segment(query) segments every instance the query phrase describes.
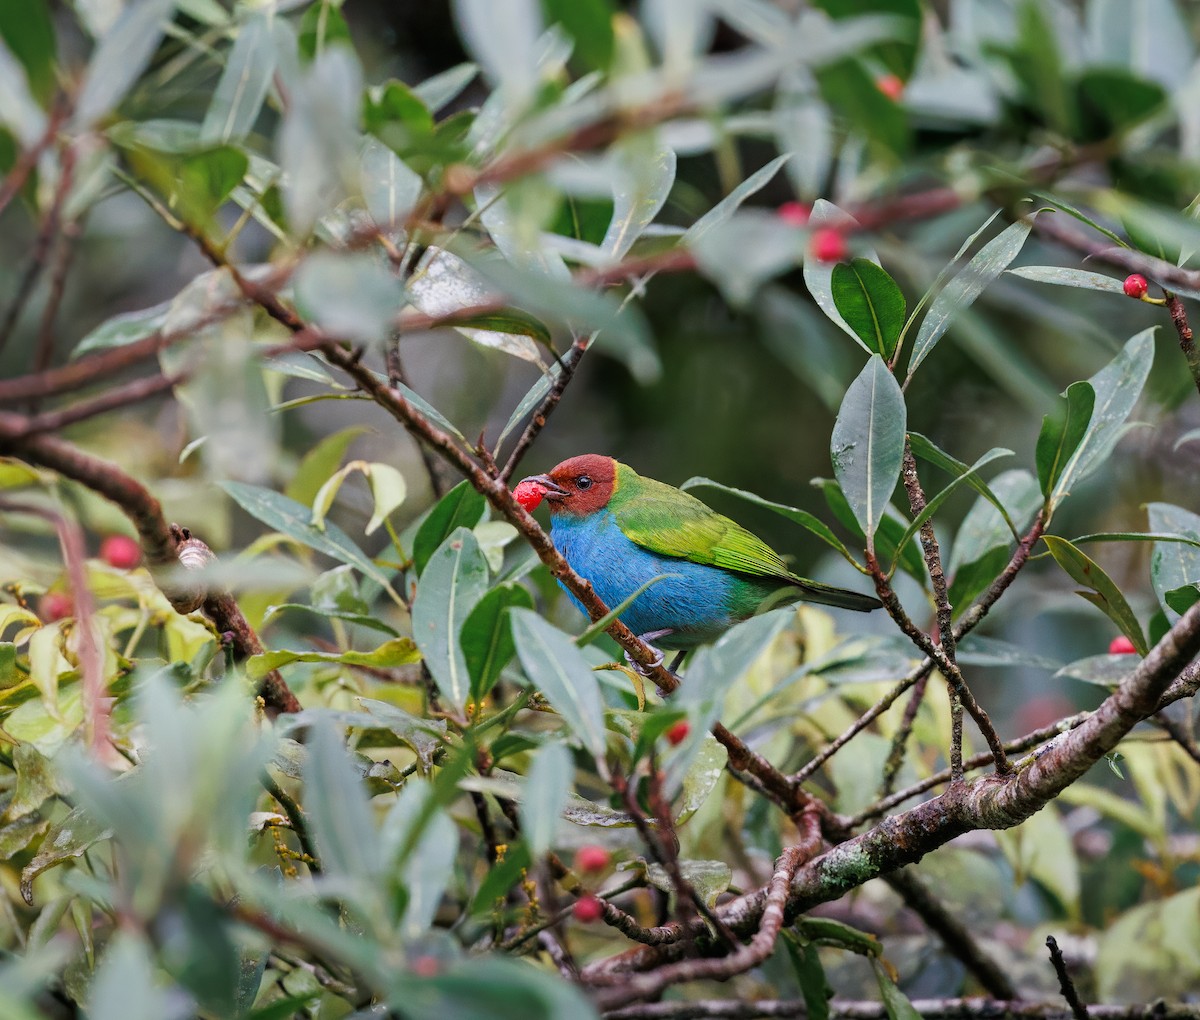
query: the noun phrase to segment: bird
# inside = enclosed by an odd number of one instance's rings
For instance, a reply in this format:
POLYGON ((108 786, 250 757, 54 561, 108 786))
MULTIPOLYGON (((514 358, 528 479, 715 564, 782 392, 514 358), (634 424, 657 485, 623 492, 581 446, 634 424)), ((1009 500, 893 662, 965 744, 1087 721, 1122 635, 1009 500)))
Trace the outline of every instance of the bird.
MULTIPOLYGON (((732 626, 768 608, 797 599, 856 611, 869 611, 882 606, 877 598, 798 576, 789 570, 783 558, 759 537, 681 489, 644 476, 610 456, 587 453, 564 460, 548 473, 523 478, 513 490, 514 497, 530 513, 546 500, 551 514, 550 539, 574 571, 590 582, 599 598, 610 608, 618 607, 656 577, 662 578, 637 595, 621 614, 620 619, 654 649, 661 663, 663 649, 684 652, 713 641, 732 626)), ((563 586, 578 607, 584 606, 563 586)))

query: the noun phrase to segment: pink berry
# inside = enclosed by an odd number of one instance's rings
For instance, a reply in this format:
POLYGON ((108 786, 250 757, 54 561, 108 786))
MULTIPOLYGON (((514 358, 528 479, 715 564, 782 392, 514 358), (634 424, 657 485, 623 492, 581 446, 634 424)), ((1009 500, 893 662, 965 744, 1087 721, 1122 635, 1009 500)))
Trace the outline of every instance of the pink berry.
POLYGON ((575 853, 574 864, 576 870, 585 873, 596 873, 601 872, 608 868, 610 861, 610 854, 606 849, 597 845, 584 845, 575 853))
POLYGON ((904 89, 904 82, 897 76, 893 74, 886 74, 877 78, 875 84, 880 92, 893 101, 897 101, 902 96, 904 89))
POLYGON ((1108 650, 1109 654, 1114 654, 1119 655, 1136 653, 1136 649, 1132 641, 1126 635, 1119 635, 1111 640, 1108 650))
POLYGON ((840 231, 829 228, 819 228, 812 233, 809 246, 811 255, 818 261, 825 263, 842 261, 848 256, 848 246, 845 238, 840 231))
POLYGON ((514 498, 526 511, 532 513, 538 506, 544 497, 545 489, 530 479, 520 481, 513 491, 514 498))
POLYGON ((67 593, 62 591, 50 591, 43 595, 39 602, 38 609, 39 615, 44 622, 50 623, 73 616, 74 612, 73 598, 67 593))
POLYGON ((572 908, 572 916, 581 923, 593 923, 601 918, 603 914, 603 906, 600 900, 596 896, 588 894, 581 897, 575 902, 572 908))
POLYGON ((112 567, 125 570, 131 569, 137 566, 141 558, 141 550, 139 544, 133 539, 124 535, 109 535, 104 538, 100 547, 100 558, 112 567))
POLYGON ((780 205, 776 211, 777 216, 785 223, 791 226, 802 227, 808 224, 811 211, 810 205, 796 201, 789 201, 780 205))
POLYGON ((1140 299, 1148 292, 1149 283, 1146 277, 1140 274, 1131 274, 1125 280, 1123 284, 1124 293, 1131 298, 1140 299))
POLYGON ((678 721, 668 728, 665 734, 667 741, 673 746, 677 746, 687 739, 690 732, 690 724, 686 718, 678 721))

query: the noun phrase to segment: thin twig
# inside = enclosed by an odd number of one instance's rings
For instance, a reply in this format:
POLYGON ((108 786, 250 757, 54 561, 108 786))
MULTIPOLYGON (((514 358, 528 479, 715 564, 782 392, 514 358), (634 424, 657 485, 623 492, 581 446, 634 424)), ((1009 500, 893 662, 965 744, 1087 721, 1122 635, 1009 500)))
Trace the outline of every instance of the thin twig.
POLYGON ((24 186, 30 174, 36 166, 42 154, 53 142, 69 111, 68 105, 60 100, 55 103, 42 136, 32 146, 21 153, 0 185, 0 214, 5 209, 12 199, 24 186))
POLYGON ((114 410, 122 410, 142 401, 169 391, 186 378, 185 372, 169 376, 157 375, 144 377, 105 391, 94 397, 79 401, 60 409, 32 415, 25 420, 23 435, 29 435, 58 431, 68 426, 114 410))
POLYGON ((1074 1020, 1089 1020, 1088 1009, 1080 1000, 1072 978, 1068 972, 1065 960, 1054 936, 1050 935, 1046 939, 1046 945, 1060 985, 1060 991, 1071 1010, 1074 1020))
MULTIPOLYGON (((758 1020, 762 1018, 786 1018, 800 1020, 810 1015, 805 1000, 752 1000, 710 999, 639 1004, 609 1011, 603 1014, 604 1020, 758 1020)), ((916 1015, 928 1020, 1071 1020, 1072 1014, 1057 1003, 1010 1001, 979 998, 913 999, 912 1006, 916 1015)), ((1170 1004, 1157 1000, 1151 1003, 1132 1005, 1093 1005, 1088 1007, 1091 1020, 1200 1020, 1200 1004, 1170 1004)), ((833 999, 827 1004, 830 1020, 888 1020, 893 1006, 875 1000, 857 1001, 833 999)))
POLYGON ((924 673, 914 686, 899 725, 893 737, 891 747, 882 773, 879 796, 884 797, 893 791, 896 779, 905 759, 908 741, 911 736, 915 721, 926 692, 931 669, 924 673))

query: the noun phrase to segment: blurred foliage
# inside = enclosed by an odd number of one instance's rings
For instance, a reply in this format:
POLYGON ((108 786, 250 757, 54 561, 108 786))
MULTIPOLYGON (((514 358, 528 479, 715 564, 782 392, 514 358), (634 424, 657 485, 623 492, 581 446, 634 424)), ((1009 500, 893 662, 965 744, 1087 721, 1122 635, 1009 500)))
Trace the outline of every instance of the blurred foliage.
MULTIPOLYGON (((163 335, 158 361, 177 397, 69 425, 62 435, 141 478, 177 519, 225 554, 209 581, 230 586, 269 650, 238 665, 208 620, 176 614, 145 570, 85 561, 95 613, 78 615, 51 523, 20 508, 52 509, 96 537, 130 530, 119 510, 79 484, 6 457, 0 467, 0 1013, 6 1016, 179 1017, 588 1017, 594 1009, 537 937, 544 928, 583 965, 631 944, 565 910, 588 893, 610 892, 641 926, 662 923, 682 908, 633 824, 660 773, 683 869, 709 904, 762 885, 794 825, 731 775, 709 729, 718 718, 781 769, 799 769, 913 668, 917 654, 881 613, 863 621, 802 608, 757 616, 687 661, 683 688, 643 707, 608 638, 585 634, 546 570, 468 484, 451 482, 318 355, 277 350, 291 335, 197 252, 204 245, 384 371, 403 361, 403 393, 427 418, 471 448, 480 432, 501 464, 578 339, 590 350, 529 462, 539 469, 592 448, 698 490, 824 578, 853 583, 870 549, 921 626, 932 620, 929 574, 898 481, 906 436, 917 458, 959 616, 994 581, 1037 512, 1054 528, 1027 574, 959 656, 1005 736, 1030 732, 1099 702, 1138 659, 1101 652, 1118 632, 1142 655, 1196 598, 1200 577, 1195 388, 1163 309, 1124 297, 1121 276, 1038 230, 1043 221, 1191 270, 1200 247, 1200 74, 1195 6, 1173 0, 796 0, 646 0, 630 10, 606 0, 458 0, 448 5, 292 0, 25 0, 0 5, 0 170, 16 188, 0 230, 0 367, 4 379, 163 335), (86 637, 99 646, 113 741, 92 757, 81 680, 86 637), (252 681, 281 668, 306 710, 270 721, 252 702, 252 681), (602 873, 573 874, 563 862, 585 844, 610 852, 602 873), (848 247, 841 260, 812 256, 821 230, 848 247)), ((920 868, 1026 998, 1056 991, 1040 946, 1051 929, 1075 934, 1085 994, 1107 1002, 1181 998, 1198 987, 1199 784, 1190 701, 1168 709, 1176 740, 1149 726, 1025 825, 935 851, 920 868)), ((795 927, 767 962, 706 995, 802 997, 817 1016, 828 984, 842 999, 880 996, 889 1017, 913 1015, 906 997, 980 992, 956 954, 907 920, 892 890, 875 881, 795 927)), ((808 787, 844 816, 871 810, 901 719, 891 712, 810 777, 808 787)), ((902 788, 944 768, 951 713, 942 686, 930 685, 895 785, 902 788)))

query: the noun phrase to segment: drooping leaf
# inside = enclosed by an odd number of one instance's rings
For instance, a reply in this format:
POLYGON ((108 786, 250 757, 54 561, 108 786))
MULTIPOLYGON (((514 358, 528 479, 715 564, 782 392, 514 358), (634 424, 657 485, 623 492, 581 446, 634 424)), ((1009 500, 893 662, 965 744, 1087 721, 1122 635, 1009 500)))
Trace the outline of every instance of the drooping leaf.
POLYGON ((413 637, 442 696, 461 713, 470 695, 470 676, 461 640, 463 627, 471 612, 487 590, 488 568, 474 535, 463 526, 451 533, 430 558, 422 574, 412 606, 413 637))
POLYGON ((834 303, 839 314, 863 342, 868 350, 881 355, 886 361, 891 359, 905 319, 905 303, 903 295, 892 277, 878 265, 866 259, 855 258, 849 264, 838 263, 833 266, 831 284, 834 303))
POLYGON ((550 849, 554 841, 560 817, 573 784, 574 766, 570 753, 562 743, 555 741, 543 746, 534 757, 530 768, 524 796, 520 803, 521 834, 528 844, 533 857, 540 858, 550 849))
POLYGON ((604 764, 606 741, 603 704, 598 683, 591 667, 570 637, 552 626, 530 610, 518 607, 510 611, 513 635, 519 659, 529 679, 557 711, 575 737, 593 755, 602 771, 607 771, 604 764))
POLYGON ((868 550, 874 550, 875 534, 899 477, 903 454, 906 423, 906 408, 901 390, 882 358, 875 353, 847 391, 833 429, 831 440, 831 454, 835 475, 856 518, 866 537, 868 550))
MULTIPOLYGON (((1188 544, 1156 542, 1152 553, 1150 567, 1152 587, 1170 621, 1177 619, 1177 614, 1169 608, 1166 598, 1168 592, 1200 580, 1200 548, 1188 544)), ((1149 526, 1152 531, 1177 535, 1200 542, 1200 516, 1191 511, 1168 503, 1155 502, 1148 505, 1149 526)))
POLYGON ((1019 253, 1032 228, 1032 217, 1013 223, 989 242, 950 281, 934 299, 921 325, 909 363, 908 374, 910 378, 947 330, 958 313, 973 304, 987 286, 994 282, 1019 253))
POLYGON ((685 247, 715 226, 727 221, 748 198, 760 191, 772 180, 778 171, 789 159, 787 154, 774 159, 749 176, 720 201, 688 228, 680 239, 680 244, 685 247))
POLYGON ((1080 593, 1104 612, 1133 643, 1139 654, 1147 655, 1148 646, 1140 624, 1123 594, 1105 571, 1069 541, 1057 536, 1044 536, 1044 540, 1053 557, 1072 579, 1089 589, 1080 593))
POLYGON ((622 259, 645 229, 654 219, 665 203, 675 178, 676 159, 674 151, 660 143, 654 133, 645 132, 627 136, 612 149, 612 171, 614 206, 613 215, 601 246, 608 257, 614 261, 622 259))
POLYGON ((309 729, 307 741, 308 755, 304 764, 305 804, 323 871, 350 879, 371 883, 379 873, 381 862, 377 832, 373 822, 367 795, 358 772, 333 725, 317 716, 309 729))

